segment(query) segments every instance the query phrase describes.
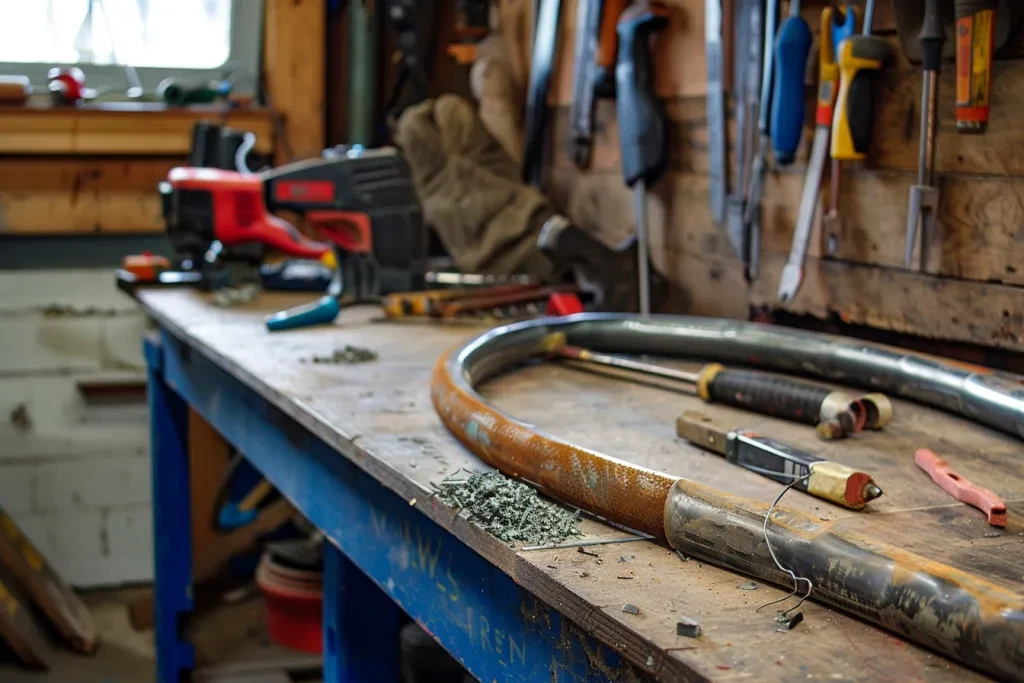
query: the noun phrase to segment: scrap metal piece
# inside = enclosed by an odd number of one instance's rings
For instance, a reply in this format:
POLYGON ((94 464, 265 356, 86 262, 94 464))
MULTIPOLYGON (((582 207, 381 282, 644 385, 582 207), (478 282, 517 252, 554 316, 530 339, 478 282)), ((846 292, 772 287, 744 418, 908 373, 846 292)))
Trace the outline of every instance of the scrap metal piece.
POLYGON ((634 615, 639 615, 640 611, 638 607, 629 603, 627 603, 622 606, 622 612, 634 615))
POLYGON ((699 623, 692 619, 686 617, 682 617, 677 621, 676 628, 676 635, 691 638, 698 638, 701 633, 701 628, 699 623))
POLYGON ((893 414, 893 407, 889 398, 883 394, 879 393, 870 393, 859 396, 859 400, 865 411, 865 421, 864 428, 870 430, 879 430, 883 428, 892 420, 893 414))
POLYGON ((489 464, 528 481, 548 495, 669 543, 673 549, 774 584, 788 583, 771 558, 763 534, 768 533, 781 565, 814 583, 813 599, 853 614, 951 658, 997 677, 1019 680, 1024 664, 1024 596, 979 577, 784 507, 775 508, 772 524, 763 529, 767 505, 615 458, 548 435, 486 403, 474 387, 520 363, 545 354, 541 341, 550 333, 565 332, 568 343, 607 352, 697 357, 729 363, 758 357, 766 368, 855 383, 932 405, 1019 436, 1024 435, 1024 379, 869 342, 741 321, 669 316, 644 317, 620 314, 580 314, 522 322, 491 330, 441 358, 434 371, 431 389, 433 404, 443 423, 462 443, 489 464))
POLYGON ((789 616, 787 613, 780 613, 776 618, 776 622, 781 626, 776 630, 781 631, 786 631, 791 630, 803 621, 803 612, 797 612, 789 616))

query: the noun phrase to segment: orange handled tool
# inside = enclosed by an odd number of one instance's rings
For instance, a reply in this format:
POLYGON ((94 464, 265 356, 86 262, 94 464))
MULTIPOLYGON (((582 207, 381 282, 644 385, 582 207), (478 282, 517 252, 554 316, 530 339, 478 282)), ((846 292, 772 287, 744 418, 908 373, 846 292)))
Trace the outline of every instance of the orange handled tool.
POLYGON ((929 449, 918 449, 915 454, 915 463, 930 476, 935 483, 958 500, 974 507, 986 513, 990 526, 1006 527, 1006 505, 997 494, 971 482, 955 471, 940 457, 929 449))
POLYGON ((619 18, 628 3, 628 0, 605 0, 601 21, 597 54, 595 60, 598 66, 610 74, 614 70, 617 58, 618 40, 616 29, 619 18))
POLYGON ((989 114, 997 0, 956 0, 956 126, 959 133, 984 133, 988 124, 989 114))

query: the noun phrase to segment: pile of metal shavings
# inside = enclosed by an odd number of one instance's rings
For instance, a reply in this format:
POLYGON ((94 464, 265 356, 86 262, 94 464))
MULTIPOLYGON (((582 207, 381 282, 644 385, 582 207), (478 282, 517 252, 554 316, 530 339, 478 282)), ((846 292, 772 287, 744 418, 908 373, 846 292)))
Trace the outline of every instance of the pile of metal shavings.
POLYGON ((240 306, 248 303, 257 298, 261 291, 258 285, 249 283, 234 287, 224 287, 216 290, 213 295, 211 300, 214 305, 222 307, 227 307, 240 306))
POLYGON ((315 364, 356 364, 376 360, 378 357, 378 353, 371 349, 351 345, 347 345, 342 349, 335 349, 331 355, 327 356, 313 356, 309 361, 315 364))
POLYGON ((579 529, 580 512, 573 512, 555 503, 542 499, 536 490, 530 486, 507 477, 497 470, 488 472, 459 470, 444 479, 440 484, 431 483, 435 490, 434 495, 443 502, 455 508, 469 520, 512 547, 517 543, 528 545, 559 543, 567 539, 584 535, 579 529))

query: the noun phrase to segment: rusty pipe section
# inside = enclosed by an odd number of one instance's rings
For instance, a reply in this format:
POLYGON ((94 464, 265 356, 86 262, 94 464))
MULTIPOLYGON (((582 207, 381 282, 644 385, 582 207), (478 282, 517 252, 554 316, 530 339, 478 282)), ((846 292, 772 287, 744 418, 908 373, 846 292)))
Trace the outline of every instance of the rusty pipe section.
MULTIPOLYGON (((772 548, 783 566, 813 582, 813 599, 868 620, 929 648, 955 658, 972 667, 1015 682, 1024 680, 1024 598, 984 579, 860 535, 835 529, 833 523, 822 523, 793 510, 777 507, 767 528, 772 548)), ((664 524, 669 544, 677 550, 782 586, 791 586, 792 580, 775 566, 764 540, 763 523, 769 507, 765 504, 721 492, 682 478, 673 485, 666 501, 664 524)))
MULTIPOLYGON (((430 387, 436 411, 450 431, 483 460, 510 475, 530 481, 551 496, 669 542, 674 547, 720 565, 788 587, 788 578, 773 565, 760 530, 767 506, 674 476, 643 468, 545 434, 487 404, 474 388, 489 378, 545 352, 545 336, 556 331, 565 334, 569 343, 602 351, 692 357, 809 375, 892 393, 957 413, 1022 437, 1024 388, 1015 377, 856 340, 751 323, 685 317, 584 314, 562 318, 533 320, 492 330, 438 360, 430 387)), ((815 581, 814 598, 870 621, 968 665, 1009 680, 1024 681, 1024 598, 983 579, 885 544, 818 524, 795 511, 777 507, 768 531, 784 565, 815 581)))
POLYGON ((511 476, 529 481, 550 496, 665 541, 665 533, 662 521, 665 499, 676 478, 651 470, 575 445, 539 431, 486 404, 474 390, 461 371, 457 353, 441 358, 435 366, 431 389, 434 408, 447 427, 463 444, 487 463, 511 476))

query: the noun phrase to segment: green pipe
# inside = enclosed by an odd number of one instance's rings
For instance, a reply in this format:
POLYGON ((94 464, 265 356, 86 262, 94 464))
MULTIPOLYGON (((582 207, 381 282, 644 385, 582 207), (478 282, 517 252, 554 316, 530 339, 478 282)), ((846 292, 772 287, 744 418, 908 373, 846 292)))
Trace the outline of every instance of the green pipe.
POLYGON ((380 13, 377 8, 380 2, 369 3, 365 0, 352 0, 349 4, 349 63, 350 73, 348 93, 348 144, 374 145, 377 95, 377 57, 380 26, 380 13))

